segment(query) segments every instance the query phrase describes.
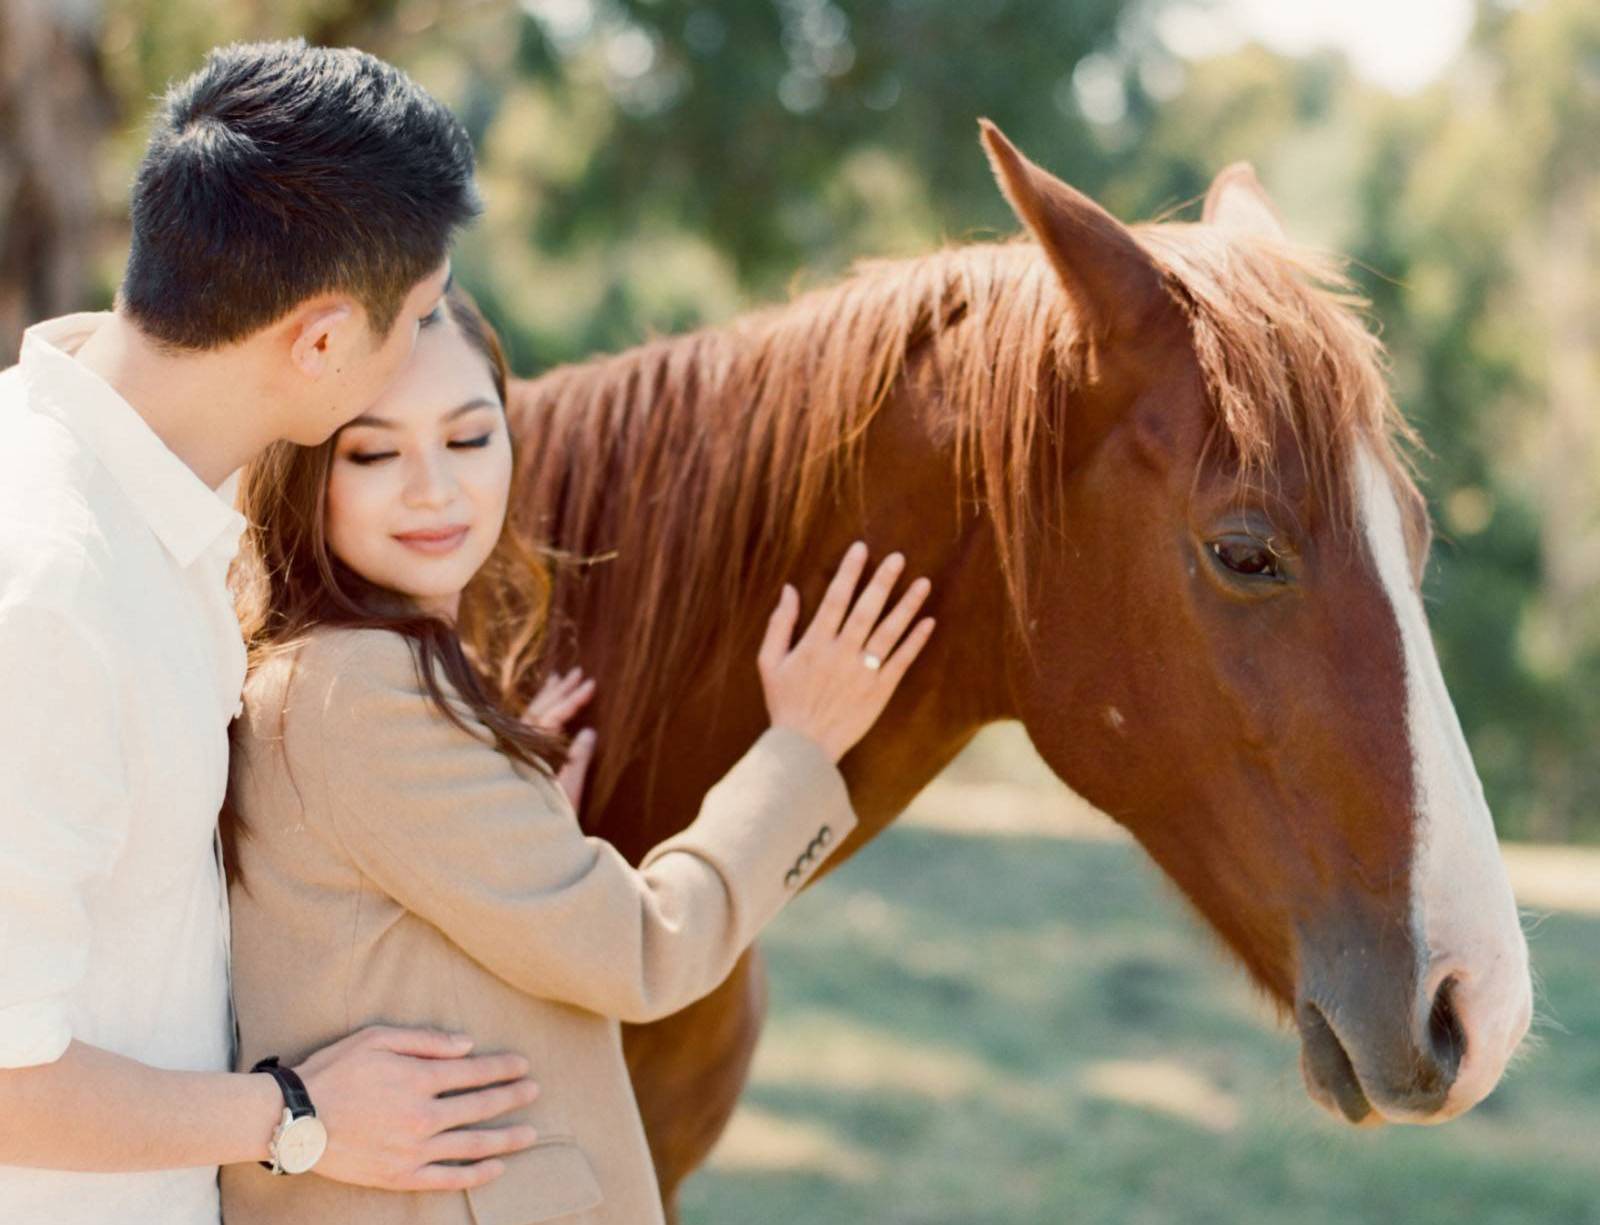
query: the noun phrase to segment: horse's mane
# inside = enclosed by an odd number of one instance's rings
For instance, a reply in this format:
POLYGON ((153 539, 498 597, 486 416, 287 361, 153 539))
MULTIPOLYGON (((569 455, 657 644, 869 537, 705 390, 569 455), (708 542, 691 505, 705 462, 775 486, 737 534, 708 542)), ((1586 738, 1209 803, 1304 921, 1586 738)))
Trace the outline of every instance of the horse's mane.
MULTIPOLYGON (((1029 583, 1028 535, 1039 522, 1053 522, 1060 481, 1049 479, 1048 439, 1084 371, 1073 310, 1037 245, 1025 240, 953 247, 911 260, 865 262, 839 283, 719 326, 554 370, 512 393, 520 456, 518 521, 560 554, 601 559, 626 541, 631 564, 558 564, 548 658, 572 662, 575 626, 602 609, 628 627, 610 647, 617 657, 581 660, 591 671, 605 665, 612 693, 598 729, 601 744, 639 746, 654 761, 671 694, 681 700, 690 668, 717 685, 730 663, 724 627, 731 610, 775 601, 818 511, 862 478, 862 438, 916 351, 927 348, 948 417, 959 490, 981 502, 992 521, 1013 611, 1025 619, 1029 583)), ((1381 352, 1337 263, 1296 248, 1225 235, 1212 227, 1168 223, 1135 229, 1188 315, 1197 356, 1213 400, 1218 438, 1233 456, 1243 488, 1269 478, 1284 428, 1298 441, 1314 496, 1331 508, 1350 506, 1347 457, 1364 439, 1407 490, 1412 487, 1394 440, 1407 434, 1386 389, 1381 352)), ((590 787, 593 804, 603 807, 631 753, 604 754, 590 787)))

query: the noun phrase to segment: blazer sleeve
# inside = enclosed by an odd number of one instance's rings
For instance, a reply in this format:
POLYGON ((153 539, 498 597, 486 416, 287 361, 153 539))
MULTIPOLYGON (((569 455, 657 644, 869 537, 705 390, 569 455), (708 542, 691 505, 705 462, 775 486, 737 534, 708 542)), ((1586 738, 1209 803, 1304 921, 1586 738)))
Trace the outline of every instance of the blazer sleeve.
POLYGON ((822 748, 801 733, 770 727, 707 795, 692 825, 653 849, 636 870, 605 840, 584 835, 560 786, 513 764, 486 740, 445 720, 421 688, 407 642, 390 632, 346 631, 344 650, 304 650, 283 725, 284 749, 311 822, 326 821, 362 874, 404 907, 434 924, 465 951, 518 990, 631 1022, 652 1020, 679 1010, 720 984, 744 949, 856 824, 843 777, 822 748))

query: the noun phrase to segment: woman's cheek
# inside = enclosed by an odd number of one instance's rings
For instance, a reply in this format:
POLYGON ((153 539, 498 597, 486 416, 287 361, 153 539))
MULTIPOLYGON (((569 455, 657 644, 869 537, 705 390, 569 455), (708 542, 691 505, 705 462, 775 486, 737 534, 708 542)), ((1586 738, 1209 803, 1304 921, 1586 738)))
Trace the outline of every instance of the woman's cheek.
POLYGON ((379 469, 368 470, 347 463, 329 489, 329 542, 349 563, 373 552, 381 545, 381 509, 385 500, 382 488, 385 474, 379 469))
POLYGON ((509 444, 502 444, 499 450, 498 460, 490 502, 492 516, 498 521, 493 525, 498 532, 499 521, 503 521, 508 505, 513 467, 509 444))

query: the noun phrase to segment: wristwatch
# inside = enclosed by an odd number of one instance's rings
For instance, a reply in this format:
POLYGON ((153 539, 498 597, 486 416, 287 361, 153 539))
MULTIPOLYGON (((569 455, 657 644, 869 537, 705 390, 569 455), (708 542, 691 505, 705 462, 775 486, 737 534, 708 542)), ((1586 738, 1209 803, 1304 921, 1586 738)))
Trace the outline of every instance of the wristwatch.
POLYGON ((281 1066, 277 1055, 260 1061, 251 1068, 252 1073, 268 1073, 276 1080, 286 1105, 269 1143, 271 1159, 260 1163, 275 1175, 295 1175, 310 1171, 323 1154, 327 1144, 327 1133, 324 1125, 317 1115, 303 1081, 293 1070, 281 1066))

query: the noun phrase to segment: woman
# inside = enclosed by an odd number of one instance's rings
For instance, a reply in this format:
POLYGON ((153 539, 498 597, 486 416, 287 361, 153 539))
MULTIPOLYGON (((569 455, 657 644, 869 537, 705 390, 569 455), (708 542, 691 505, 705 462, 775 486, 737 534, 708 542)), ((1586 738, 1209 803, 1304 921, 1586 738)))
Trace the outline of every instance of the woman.
MULTIPOLYGON (((494 335, 459 291, 420 335, 410 367, 375 406, 320 449, 278 448, 245 471, 240 494, 250 526, 237 583, 253 664, 236 733, 232 790, 234 978, 243 1068, 272 1055, 291 1066, 321 1044, 370 1022, 430 1025, 470 1033, 480 1050, 525 1054, 542 1090, 517 1116, 538 1134, 531 1148, 504 1156, 505 1174, 481 1189, 401 1194, 230 1165, 222 1177, 228 1225, 286 1222, 642 1223, 662 1220, 658 1191, 621 1050, 619 1023, 669 1015, 711 990, 797 886, 791 868, 808 845, 822 846, 802 880, 856 824, 836 762, 875 720, 932 629, 931 617, 910 625, 930 586, 921 578, 879 620, 903 563, 892 555, 852 601, 867 555, 860 541, 847 554, 814 620, 791 650, 799 594, 786 585, 757 658, 772 725, 707 796, 695 822, 631 868, 608 843, 582 835, 572 809, 586 754, 581 742, 559 777, 564 740, 555 730, 525 722, 503 705, 528 673, 547 586, 536 557, 503 525, 512 474, 504 360, 494 335), (503 660, 492 676, 474 664, 503 660)), ((441 1137, 439 1162, 495 1158, 466 1130, 441 1137)), ((581 704, 586 691, 570 676, 543 691, 542 709, 560 714, 581 704)), ((292 1169, 316 1153, 287 1150, 308 1129, 289 1119, 275 1153, 292 1169)), ((314 1105, 320 1067, 299 1068, 314 1105)), ((338 1119, 325 1119, 329 1145, 338 1145, 338 1119)))

